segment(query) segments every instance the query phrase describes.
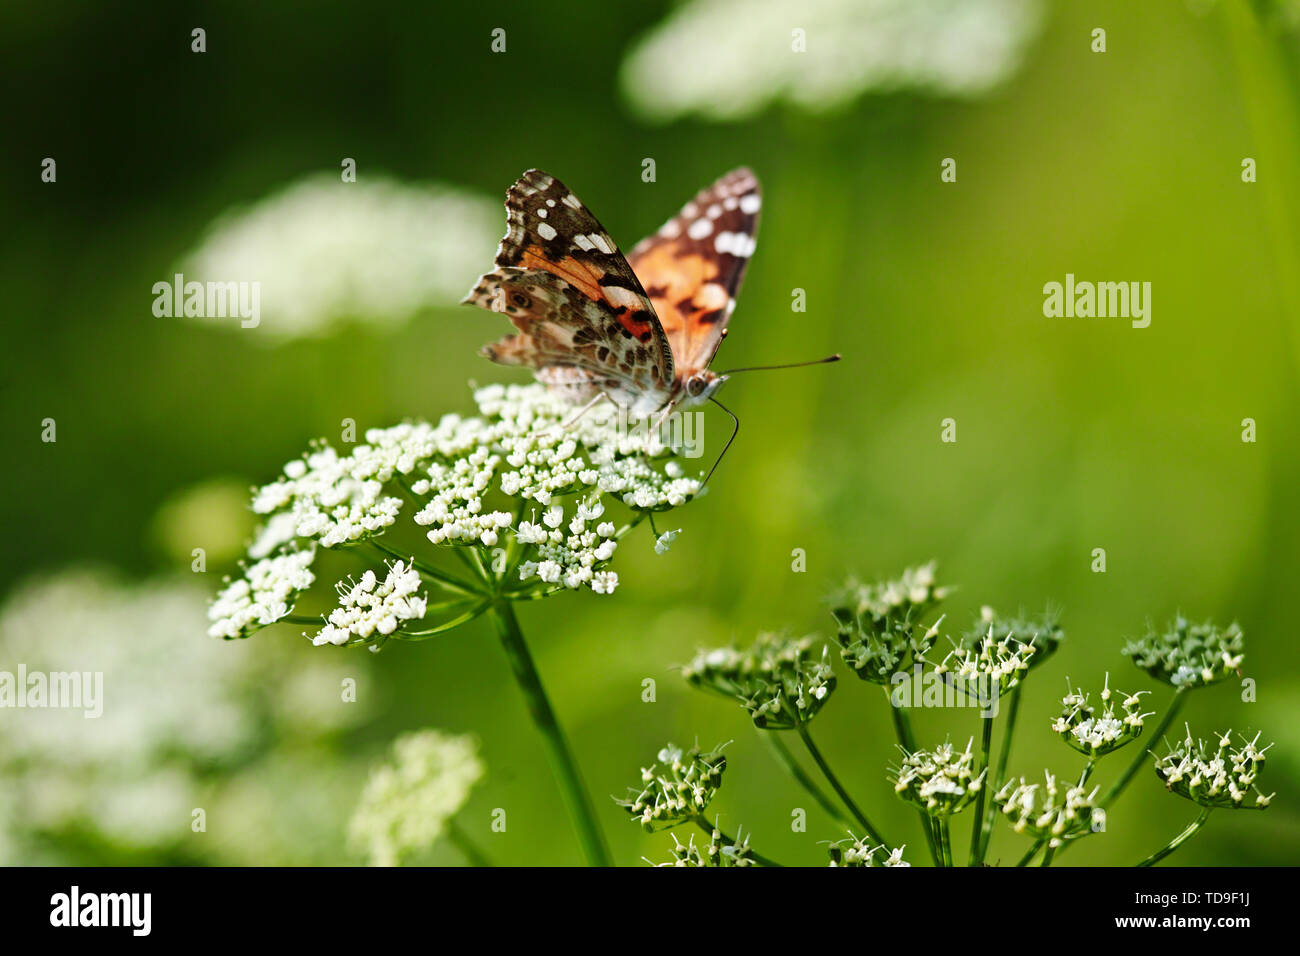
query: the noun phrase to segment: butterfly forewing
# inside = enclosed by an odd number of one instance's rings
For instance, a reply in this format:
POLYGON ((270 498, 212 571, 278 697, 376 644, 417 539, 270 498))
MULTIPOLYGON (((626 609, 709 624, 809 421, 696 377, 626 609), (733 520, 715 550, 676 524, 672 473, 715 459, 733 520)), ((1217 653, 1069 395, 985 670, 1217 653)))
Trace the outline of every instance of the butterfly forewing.
POLYGON ((758 179, 745 167, 728 173, 702 191, 656 233, 643 240, 632 249, 627 259, 649 298, 668 339, 678 374, 708 367, 725 333, 748 260, 754 251, 761 197, 758 179))
MULTIPOLYGON (((573 299, 567 290, 574 290, 586 301, 599 305, 602 316, 613 318, 625 347, 617 351, 621 354, 629 349, 653 370, 661 388, 672 382, 674 365, 670 345, 637 276, 599 221, 562 182, 539 170, 528 170, 507 193, 507 232, 498 249, 496 260, 497 270, 482 277, 465 301, 503 312, 495 285, 506 279, 507 270, 549 273, 563 284, 550 290, 557 303, 573 299)), ((618 373, 617 362, 611 372, 618 373)))

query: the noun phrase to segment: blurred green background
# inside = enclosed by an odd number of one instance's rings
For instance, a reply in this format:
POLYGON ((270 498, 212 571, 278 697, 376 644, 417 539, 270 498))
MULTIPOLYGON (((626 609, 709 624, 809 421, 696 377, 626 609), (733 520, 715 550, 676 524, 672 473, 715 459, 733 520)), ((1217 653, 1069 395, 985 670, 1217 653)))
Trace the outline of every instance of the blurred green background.
MULTIPOLYGON (((364 428, 472 410, 468 381, 524 380, 474 355, 504 324, 448 301, 392 326, 348 321, 327 334, 268 346, 265 336, 153 316, 151 295, 219 214, 356 157, 359 176, 449 184, 495 200, 525 168, 540 167, 566 180, 626 249, 727 168, 749 164, 764 183, 763 224, 720 367, 844 354, 841 366, 736 378, 722 397, 745 423, 708 496, 671 517, 684 531, 670 554, 655 556, 648 532, 620 550, 615 596, 567 595, 521 608, 521 620, 621 863, 667 858, 668 835, 645 836, 613 803, 664 742, 735 743, 716 812, 751 832, 761 852, 792 863, 823 864, 833 828, 813 805, 807 834, 791 833, 790 809, 810 801, 779 772, 737 706, 688 691, 672 671, 696 650, 770 629, 829 632, 823 595, 848 573, 881 578, 933 557, 957 591, 949 618, 963 627, 984 603, 1006 611, 1060 606, 1069 642, 1028 686, 1012 772, 1077 774, 1079 759, 1048 730, 1067 683, 1151 690, 1160 710, 1170 697, 1118 654, 1125 639, 1175 615, 1241 621, 1259 703, 1243 703, 1235 683, 1196 693, 1184 714, 1201 736, 1230 726, 1276 740, 1260 787, 1280 793, 1268 813, 1220 813, 1175 859, 1184 864, 1290 864, 1300 843, 1300 674, 1291 619, 1300 564, 1297 232, 1300 167, 1297 41, 1285 8, 1263 4, 1049 3, 1013 75, 987 94, 951 97, 908 86, 865 88, 832 110, 809 109, 779 96, 732 120, 645 118, 620 88, 620 63, 670 12, 669 4, 342 5, 242 2, 8 6, 0 15, 6 118, 0 281, 6 304, 3 392, 2 589, 75 565, 106 565, 133 579, 188 576, 191 546, 214 552, 202 589, 213 592, 236 555, 213 541, 246 535, 219 486, 197 523, 161 506, 203 482, 265 483, 314 436, 336 438, 345 417, 364 428), (1071 272, 1080 279, 1152 282, 1152 323, 1043 317, 1042 285, 1071 272), (39 181, 43 157, 58 159, 57 184, 39 181), (207 53, 190 53, 192 27, 207 29, 207 53), (507 53, 489 52, 493 27, 507 29, 507 53), (1258 183, 1241 182, 1242 158, 1258 161, 1258 183), (958 442, 940 443, 942 419, 957 420, 958 442), (40 442, 42 419, 57 420, 57 444, 40 442), (939 181, 944 157, 957 159, 957 183, 939 181), (1107 29, 1107 53, 1089 50, 1094 27, 1107 29), (792 289, 807 290, 807 312, 790 311, 792 289), (1245 417, 1258 422, 1258 443, 1240 440, 1245 417), (1107 549, 1107 573, 1089 570, 1096 547, 1107 549), (658 680, 657 702, 641 702, 644 678, 658 680), (807 572, 791 572, 794 548, 807 551, 807 572), (645 157, 656 160, 657 182, 640 180, 645 157)), ((367 716, 312 747, 359 794, 368 762, 398 732, 428 726, 477 735, 489 771, 460 820, 501 863, 578 864, 578 847, 488 621, 371 656, 309 646, 288 626, 219 649, 281 669, 326 654, 361 679, 367 716), (487 830, 495 807, 510 815, 506 834, 487 830)), ((830 760, 880 826, 920 851, 913 814, 893 797, 883 771, 897 753, 880 691, 846 676, 815 729, 830 760)), ((1157 849, 1196 815, 1145 771, 1111 813, 1107 835, 1082 842, 1070 863, 1129 864, 1157 849)), ((316 805, 279 763, 281 783, 222 824, 271 833, 286 814, 318 815, 323 849, 266 838, 238 862, 348 861, 337 810, 316 805)), ((221 861, 184 822, 175 841, 143 850, 124 839, 48 828, 11 862, 221 861)), ((923 742, 975 733, 974 715, 939 711, 917 715, 923 742)), ((1017 860, 1026 843, 999 828, 990 857, 1017 860)), ((715 450, 729 422, 710 411, 705 432, 715 450)), ((194 628, 176 639, 205 641, 201 604, 194 628)), ((440 845, 427 859, 456 864, 456 851, 440 845)), ((797 7, 774 40, 785 48, 797 7)), ((488 270, 496 238, 478 250, 488 270)))

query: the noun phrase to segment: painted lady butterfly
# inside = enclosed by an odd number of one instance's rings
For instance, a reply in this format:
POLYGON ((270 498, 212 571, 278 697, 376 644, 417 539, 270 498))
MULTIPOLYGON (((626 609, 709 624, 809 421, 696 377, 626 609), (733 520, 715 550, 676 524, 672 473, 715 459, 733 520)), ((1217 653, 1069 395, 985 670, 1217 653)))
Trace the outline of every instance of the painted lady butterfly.
POLYGON ((533 368, 537 378, 589 408, 604 397, 626 407, 634 419, 657 414, 661 423, 674 408, 687 408, 710 400, 729 376, 708 368, 727 330, 747 261, 752 254, 761 199, 758 181, 751 171, 742 167, 727 174, 699 193, 655 234, 638 243, 626 258, 591 212, 562 182, 539 170, 528 170, 507 192, 507 232, 497 251, 494 271, 484 274, 463 302, 505 314, 519 331, 480 352, 495 363, 533 368))

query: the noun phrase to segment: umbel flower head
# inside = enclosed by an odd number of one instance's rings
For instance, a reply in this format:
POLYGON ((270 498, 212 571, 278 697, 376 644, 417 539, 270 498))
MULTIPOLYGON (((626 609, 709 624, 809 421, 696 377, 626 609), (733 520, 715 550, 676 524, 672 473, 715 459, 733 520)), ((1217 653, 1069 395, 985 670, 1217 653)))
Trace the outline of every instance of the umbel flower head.
POLYGON ((1122 650, 1140 668, 1153 677, 1177 688, 1192 688, 1210 685, 1237 674, 1244 658, 1244 637, 1238 624, 1234 622, 1224 629, 1210 622, 1192 624, 1180 614, 1164 632, 1158 633, 1152 629, 1141 639, 1128 642, 1122 650))
POLYGON ((1258 748, 1259 735, 1249 741, 1239 735, 1240 745, 1233 746, 1230 730, 1217 737, 1213 748, 1200 739, 1194 740, 1188 727, 1184 740, 1155 761, 1155 771, 1170 791, 1207 808, 1265 809, 1275 794, 1263 795, 1254 782, 1272 744, 1258 748), (1247 801, 1253 791, 1254 802, 1247 801))
POLYGON ((950 588, 936 586, 935 566, 932 562, 920 567, 906 570, 900 579, 869 585, 850 583, 832 599, 832 613, 837 623, 837 639, 843 660, 861 679, 887 685, 895 672, 907 669, 910 660, 923 660, 938 636, 938 625, 921 630, 922 620, 949 594, 950 588))
POLYGON ((931 751, 904 752, 902 763, 891 775, 895 785, 895 792, 903 799, 935 817, 948 816, 957 813, 974 800, 984 784, 988 768, 974 774, 974 758, 971 740, 964 751, 956 751, 948 741, 931 751))
POLYGON ((1038 617, 1029 617, 1022 612, 1014 617, 997 614, 990 606, 983 606, 978 618, 958 641, 964 649, 975 649, 989 641, 999 644, 1014 642, 1031 646, 1034 650, 1026 659, 1030 670, 1040 667, 1059 647, 1066 637, 1056 612, 1050 610, 1038 617))
POLYGON ((477 390, 478 416, 446 415, 437 424, 411 423, 366 432, 366 441, 345 455, 319 442, 302 458, 288 463, 281 478, 255 491, 252 507, 266 522, 248 551, 252 563, 219 594, 210 612, 212 636, 235 639, 290 616, 298 598, 314 581, 313 563, 324 550, 345 551, 364 562, 358 574, 336 585, 341 601, 312 639, 315 643, 380 645, 388 639, 427 636, 469 620, 495 600, 520 600, 578 588, 609 595, 619 580, 609 566, 623 536, 649 514, 678 507, 702 492, 701 481, 687 476, 653 429, 625 429, 611 410, 594 410, 572 422, 573 407, 541 385, 497 386, 477 390), (379 538, 422 530, 428 544, 391 546, 379 538), (464 566, 453 573, 424 558, 452 554, 464 566), (430 601, 429 589, 444 599, 430 601))
POLYGON ((705 754, 697 746, 686 752, 670 743, 659 751, 656 762, 641 771, 641 788, 629 790, 628 799, 615 800, 649 831, 661 830, 700 818, 720 787, 727 760, 718 748, 705 754))
POLYGON ((985 635, 971 645, 954 643, 954 647, 934 669, 935 674, 951 674, 954 681, 982 697, 987 701, 996 699, 1018 685, 1029 670, 1036 651, 1034 644, 1020 641, 1010 632, 1001 637, 995 637, 991 623, 985 635))
POLYGON ((1140 698, 1146 691, 1127 695, 1109 688, 1109 674, 1099 695, 1103 706, 1100 715, 1090 703, 1089 695, 1073 688, 1062 699, 1062 713, 1052 722, 1052 727, 1072 748, 1089 757, 1099 757, 1114 751, 1140 737, 1146 717, 1152 716, 1154 712, 1141 713, 1140 698), (1116 714, 1116 697, 1118 697, 1121 713, 1116 714))
POLYGON ((672 860, 654 865, 661 867, 748 867, 758 865, 751 853, 748 834, 737 834, 737 843, 731 844, 724 843, 718 830, 714 830, 708 843, 697 847, 693 833, 685 845, 673 834, 672 860))
POLYGON ((820 656, 813 651, 815 639, 811 637, 796 639, 767 632, 759 634, 753 645, 743 651, 732 646, 702 651, 682 670, 689 684, 739 701, 758 728, 773 730, 791 729, 812 720, 828 700, 837 681, 828 660, 829 650, 823 645, 820 656))
POLYGON ((830 867, 872 867, 876 866, 897 867, 910 867, 911 864, 903 860, 902 856, 905 846, 889 850, 883 845, 873 845, 850 835, 849 838, 832 843, 829 848, 830 867))
POLYGON ((1029 833, 1038 839, 1047 841, 1049 847, 1056 848, 1066 842, 1093 833, 1093 819, 1104 812, 1094 805, 1100 787, 1087 791, 1083 782, 1062 788, 1053 774, 1045 772, 1043 783, 1028 783, 1023 777, 1007 782, 993 798, 1017 833, 1029 833))
POLYGON ((474 740, 467 736, 451 735, 435 730, 423 730, 398 737, 392 746, 392 761, 375 769, 366 785, 348 828, 353 845, 366 854, 373 866, 398 866, 406 856, 430 847, 443 833, 449 821, 463 806, 471 790, 485 772, 474 740))

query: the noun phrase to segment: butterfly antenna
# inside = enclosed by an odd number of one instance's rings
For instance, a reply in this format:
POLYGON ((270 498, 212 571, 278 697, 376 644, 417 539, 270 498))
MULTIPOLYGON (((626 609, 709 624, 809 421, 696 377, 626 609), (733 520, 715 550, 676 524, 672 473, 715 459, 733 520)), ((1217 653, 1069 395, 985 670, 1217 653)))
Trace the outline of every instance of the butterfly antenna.
POLYGON ((716 405, 729 415, 732 419, 734 424, 734 428, 732 433, 718 458, 713 465, 703 483, 706 487, 713 474, 734 441, 738 433, 740 425, 738 418, 727 407, 723 405, 714 398, 710 397, 710 401, 716 405))
POLYGON ((838 353, 820 359, 788 364, 747 367, 728 370, 719 374, 725 375, 758 370, 773 370, 795 368, 821 364, 826 364, 840 361, 842 356, 838 353))

